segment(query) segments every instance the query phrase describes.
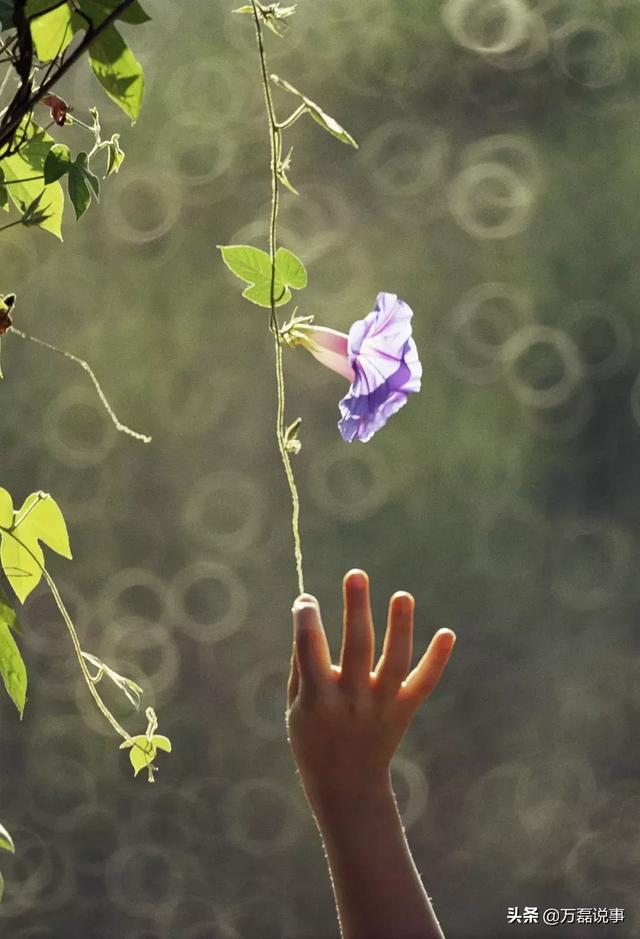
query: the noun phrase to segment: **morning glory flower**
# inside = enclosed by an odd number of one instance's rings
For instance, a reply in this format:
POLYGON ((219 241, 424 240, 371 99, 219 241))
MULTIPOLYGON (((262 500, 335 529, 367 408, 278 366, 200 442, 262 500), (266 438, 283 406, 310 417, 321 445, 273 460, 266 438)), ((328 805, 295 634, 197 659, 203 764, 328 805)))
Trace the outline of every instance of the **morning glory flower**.
POLYGON ((364 318, 353 323, 347 335, 332 329, 312 325, 309 317, 295 319, 285 330, 284 337, 291 345, 303 345, 323 364, 350 381, 350 389, 339 403, 341 416, 338 427, 343 439, 349 442, 357 439, 366 442, 406 403, 409 393, 420 391, 422 370, 411 329, 412 309, 393 293, 380 292, 377 297, 374 310, 364 318))

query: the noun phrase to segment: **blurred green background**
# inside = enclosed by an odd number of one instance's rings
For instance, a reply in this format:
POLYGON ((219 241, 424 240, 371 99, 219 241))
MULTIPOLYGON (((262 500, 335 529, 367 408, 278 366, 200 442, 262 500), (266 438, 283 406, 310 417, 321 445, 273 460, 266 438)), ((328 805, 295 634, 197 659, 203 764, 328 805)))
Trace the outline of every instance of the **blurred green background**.
MULTIPOLYGON (((285 41, 268 35, 269 64, 345 124, 362 146, 356 154, 308 122, 295 125, 292 179, 302 196, 283 195, 280 241, 303 257, 311 277, 299 311, 344 331, 371 308, 378 290, 395 291, 415 309, 414 332, 424 367, 423 389, 368 445, 344 444, 335 427, 344 383, 301 352, 286 352, 289 420, 303 416, 303 451, 297 459, 307 586, 319 597, 333 643, 339 638, 341 576, 353 565, 368 570, 380 629, 392 591, 410 589, 418 602, 417 646, 425 646, 435 626, 454 626, 460 640, 445 680, 408 734, 395 768, 398 797, 415 856, 449 937, 636 937, 640 930, 640 782, 636 741, 640 715, 637 554, 640 385, 637 333, 640 166, 640 9, 626 0, 301 1, 285 41), (507 926, 507 907, 625 908, 623 925, 507 926)), ((287 752, 283 719, 294 580, 287 494, 274 440, 275 386, 267 317, 244 301, 216 251, 216 243, 265 243, 269 195, 267 138, 251 21, 231 14, 231 2, 148 0, 154 22, 129 36, 146 69, 148 91, 142 118, 131 131, 104 102, 86 67, 75 70, 58 90, 77 110, 99 103, 105 132, 120 130, 127 157, 120 175, 105 184, 102 204, 76 227, 67 219, 64 247, 42 232, 13 229, 0 239, 0 290, 18 292, 16 325, 90 360, 120 418, 154 437, 148 448, 114 432, 85 377, 72 364, 9 336, 4 343, 2 483, 18 500, 37 487, 52 492, 68 518, 75 561, 51 561, 88 649, 142 683, 175 747, 152 788, 134 779, 78 679, 66 633, 44 591, 26 604, 23 647, 30 673, 30 701, 21 727, 7 699, 0 716, 0 806, 19 851, 2 865, 8 889, 0 913, 0 932, 12 939, 327 939, 337 933, 323 854, 287 752)))

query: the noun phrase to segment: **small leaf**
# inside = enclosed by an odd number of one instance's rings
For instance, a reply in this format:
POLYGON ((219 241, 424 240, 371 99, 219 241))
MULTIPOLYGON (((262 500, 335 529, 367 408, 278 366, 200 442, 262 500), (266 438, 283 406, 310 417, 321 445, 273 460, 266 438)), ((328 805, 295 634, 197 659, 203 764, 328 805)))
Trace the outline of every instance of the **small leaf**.
POLYGON ((5 528, 10 528, 13 523, 13 503, 12 498, 8 491, 3 488, 0 488, 0 527, 5 528))
POLYGON ((135 777, 143 769, 149 766, 154 760, 156 753, 156 749, 152 742, 148 741, 143 734, 135 738, 136 746, 133 746, 130 751, 130 761, 133 768, 135 777))
POLYGON ((306 287, 308 279, 306 269, 303 263, 297 256, 287 249, 281 247, 277 250, 275 259, 276 273, 277 278, 284 284, 295 289, 302 289, 306 287))
POLYGON ((64 144, 56 144, 51 149, 47 155, 44 164, 44 177, 45 185, 56 181, 66 174, 70 172, 73 162, 70 149, 64 144))
POLYGON ((13 840, 11 836, 4 826, 0 822, 0 848, 15 854, 15 846, 13 840))
POLYGON ((25 665, 8 623, 3 620, 0 613, 0 674, 7 692, 16 706, 21 719, 22 718, 26 701, 27 675, 25 665))
POLYGON ((144 79, 142 67, 115 27, 111 25, 93 41, 89 51, 90 64, 96 77, 108 95, 134 121, 139 117, 144 91, 144 79))
POLYGON ((100 190, 100 182, 98 177, 90 169, 88 157, 86 153, 80 153, 76 159, 76 163, 83 174, 95 197, 99 202, 100 190))
POLYGON ((107 150, 107 167, 105 177, 106 178, 112 174, 117 174, 124 159, 125 155, 124 151, 120 148, 119 141, 119 133, 114 133, 110 140, 106 142, 107 150))
POLYGON ((243 14, 253 14, 253 9, 251 5, 245 5, 231 11, 234 13, 243 14))
POLYGON ((75 211, 76 220, 80 219, 88 209, 91 201, 91 195, 86 180, 81 172, 76 171, 69 174, 68 187, 69 195, 75 211))
POLYGON ((154 735, 152 738, 152 742, 156 749, 162 750, 166 752, 172 752, 172 748, 171 741, 166 736, 160 735, 154 735))
POLYGON ((287 81, 281 79, 276 75, 272 74, 270 77, 272 82, 278 87, 287 91, 300 99, 305 105, 308 112, 313 119, 329 133, 343 142, 357 149, 358 145, 352 136, 332 117, 325 112, 313 101, 307 97, 287 81))

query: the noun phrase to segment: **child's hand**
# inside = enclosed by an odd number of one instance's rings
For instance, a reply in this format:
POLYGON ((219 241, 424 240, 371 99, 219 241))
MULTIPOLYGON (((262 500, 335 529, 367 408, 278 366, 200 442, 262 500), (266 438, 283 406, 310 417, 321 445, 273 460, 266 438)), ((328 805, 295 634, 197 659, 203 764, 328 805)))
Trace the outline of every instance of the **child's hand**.
POLYGON ((305 593, 294 604, 294 651, 289 682, 287 720, 290 743, 308 797, 317 814, 338 802, 345 804, 388 789, 390 764, 394 753, 415 712, 436 686, 443 672, 455 642, 454 632, 444 628, 437 632, 416 668, 411 672, 414 599, 409 594, 400 592, 391 598, 383 651, 374 672, 374 632, 369 600, 368 578, 364 572, 355 570, 346 575, 344 582, 344 625, 340 666, 333 666, 316 599, 305 593))

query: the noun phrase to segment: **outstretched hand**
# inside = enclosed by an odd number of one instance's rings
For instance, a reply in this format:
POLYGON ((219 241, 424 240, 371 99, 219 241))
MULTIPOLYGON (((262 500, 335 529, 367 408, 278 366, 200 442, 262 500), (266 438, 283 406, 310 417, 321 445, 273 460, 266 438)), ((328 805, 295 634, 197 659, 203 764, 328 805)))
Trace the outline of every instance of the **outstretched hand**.
POLYGON ((339 666, 333 665, 317 602, 311 595, 302 594, 293 605, 294 645, 288 691, 287 723, 291 748, 310 802, 317 811, 327 800, 360 798, 377 787, 387 787, 392 757, 416 711, 438 684, 455 643, 455 634, 449 629, 438 629, 416 667, 412 670, 414 600, 409 593, 396 592, 390 600, 387 627, 382 654, 374 670, 375 635, 370 606, 368 577, 363 571, 353 570, 344 577, 344 615, 342 647, 339 666))

